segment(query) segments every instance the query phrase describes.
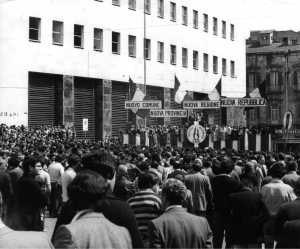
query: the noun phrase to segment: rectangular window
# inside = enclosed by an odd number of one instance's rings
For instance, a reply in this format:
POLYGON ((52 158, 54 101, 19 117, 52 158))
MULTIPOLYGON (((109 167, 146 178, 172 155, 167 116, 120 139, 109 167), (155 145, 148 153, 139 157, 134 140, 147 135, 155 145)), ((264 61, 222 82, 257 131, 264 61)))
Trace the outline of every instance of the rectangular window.
POLYGON ((163 18, 164 18, 164 0, 158 0, 158 17, 163 18))
POLYGON ((199 58, 198 51, 193 51, 193 69, 198 70, 199 64, 199 58))
POLYGON ((279 75, 278 71, 271 71, 270 76, 270 82, 271 90, 279 90, 279 75))
POLYGON ((136 0, 128 0, 128 8, 132 10, 136 10, 136 0))
POLYGON ((235 62, 233 61, 230 62, 231 68, 230 67, 231 72, 231 77, 235 77, 235 62))
POLYGON ((151 13, 151 0, 144 0, 144 11, 145 13, 150 15, 151 13))
POLYGON ((103 30, 98 28, 94 28, 94 50, 97 51, 103 51, 103 30))
POLYGON ((209 25, 208 27, 209 24, 208 23, 208 15, 207 14, 203 14, 203 26, 204 32, 208 32, 209 25))
POLYGON ((120 6, 120 0, 112 0, 112 4, 118 6, 120 6))
POLYGON ((188 52, 187 48, 182 48, 182 67, 183 67, 187 68, 188 66, 188 52))
POLYGON ((225 40, 226 38, 226 21, 222 21, 222 36, 225 40))
POLYGON ((172 65, 176 65, 177 56, 176 55, 176 46, 174 45, 170 45, 170 62, 172 65))
POLYGON ((77 48, 83 48, 84 46, 84 27, 83 25, 79 25, 75 24, 74 27, 74 47, 77 48))
POLYGON ((255 76, 256 74, 252 72, 253 73, 249 73, 248 78, 248 89, 249 91, 253 91, 255 88, 256 84, 255 80, 256 78, 255 76))
POLYGON ((231 24, 230 27, 230 37, 233 42, 235 39, 235 28, 233 24, 231 24))
POLYGON ((217 56, 213 56, 213 72, 214 74, 218 74, 218 57, 217 56))
POLYGON ((271 107, 271 121, 274 122, 279 122, 280 120, 280 109, 277 107, 271 107))
POLYGON ((115 54, 120 54, 120 33, 116 32, 112 32, 112 53, 115 54))
POLYGON ((257 113, 255 109, 251 109, 250 111, 249 109, 249 117, 250 121, 256 121, 257 113))
POLYGON ((172 2, 170 2, 170 20, 176 22, 176 3, 172 2))
POLYGON ((158 62, 159 62, 163 63, 164 61, 164 43, 162 42, 158 42, 158 62))
POLYGON ((53 44, 59 45, 63 45, 63 22, 57 21, 53 21, 52 26, 52 34, 53 44))
POLYGON ((182 7, 182 24, 186 26, 188 25, 188 11, 187 7, 183 6, 182 7))
POLYGON ((222 58, 222 75, 225 76, 227 75, 227 60, 224 58, 222 58))
POLYGON ((214 35, 218 35, 218 19, 215 17, 213 17, 213 33, 214 35))
POLYGON ((36 41, 40 42, 41 30, 41 18, 33 17, 29 17, 29 40, 32 41, 36 41))
POLYGON ((129 35, 128 38, 128 52, 129 57, 136 57, 136 36, 129 35))
POLYGON ((203 70, 206 72, 208 72, 209 69, 208 64, 209 66, 209 61, 208 54, 204 53, 203 56, 203 70))
POLYGON ((198 29, 199 22, 198 11, 194 10, 193 11, 193 28, 198 29))
POLYGON ((151 58, 151 40, 149 39, 144 39, 144 58, 148 60, 152 59, 151 58))

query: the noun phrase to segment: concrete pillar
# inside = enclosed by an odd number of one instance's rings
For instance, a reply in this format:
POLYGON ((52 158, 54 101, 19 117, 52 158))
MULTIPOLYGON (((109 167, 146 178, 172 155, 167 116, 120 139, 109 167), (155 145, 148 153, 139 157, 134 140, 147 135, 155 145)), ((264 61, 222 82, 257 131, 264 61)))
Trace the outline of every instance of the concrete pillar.
MULTIPOLYGON (((163 103, 164 109, 171 109, 171 89, 169 88, 164 88, 164 98, 163 103)), ((164 125, 170 125, 171 121, 171 118, 164 118, 164 125)))
POLYGON ((74 126, 74 76, 65 75, 63 76, 62 93, 62 122, 64 126, 69 128, 74 126))
POLYGON ((103 140, 106 136, 111 136, 112 134, 112 101, 111 97, 112 93, 112 81, 110 80, 103 80, 103 85, 102 83, 103 89, 103 94, 102 113, 102 118, 103 128, 102 136, 103 140))

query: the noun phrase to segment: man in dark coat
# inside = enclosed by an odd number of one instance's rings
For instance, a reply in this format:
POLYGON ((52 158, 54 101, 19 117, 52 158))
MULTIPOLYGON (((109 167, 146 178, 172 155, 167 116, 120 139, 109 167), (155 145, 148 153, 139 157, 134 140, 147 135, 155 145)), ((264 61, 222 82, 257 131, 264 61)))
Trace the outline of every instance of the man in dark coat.
POLYGON ((299 222, 300 218, 300 180, 298 180, 294 185, 294 193, 298 196, 296 197, 298 198, 291 202, 285 203, 280 207, 278 212, 275 218, 275 239, 277 240, 278 244, 278 248, 281 247, 293 247, 295 246, 291 246, 292 241, 290 241, 291 237, 294 237, 291 235, 296 233, 287 233, 287 231, 298 231, 298 235, 292 239, 293 241, 300 240, 298 239, 300 232, 299 228, 300 228, 299 222), (287 222, 291 222, 294 221, 298 221, 296 222, 290 223, 287 227, 287 222), (296 230, 294 229, 297 228, 296 230))
POLYGON ((175 179, 168 179, 164 185, 162 191, 162 198, 164 205, 166 208, 165 213, 158 218, 151 221, 149 225, 150 237, 150 248, 212 248, 212 233, 209 224, 205 218, 193 215, 187 212, 182 206, 182 204, 186 197, 186 188, 182 181, 175 179))
POLYGON ((269 217, 269 213, 260 193, 253 192, 253 190, 257 184, 257 180, 255 175, 249 176, 244 176, 241 180, 243 187, 240 192, 231 194, 229 197, 230 217, 230 220, 227 237, 229 241, 227 243, 243 248, 260 248, 263 236, 263 224, 267 221, 269 217))
MULTIPOLYGON (((223 243, 224 235, 224 231, 226 231, 229 225, 229 217, 230 212, 229 203, 229 195, 240 191, 242 187, 240 183, 232 177, 230 175, 234 167, 233 163, 228 159, 223 159, 220 164, 214 164, 213 171, 216 175, 211 181, 212 189, 213 193, 214 207, 214 212, 212 224, 214 237, 213 236, 214 241, 213 243, 215 248, 221 248, 223 243)), ((226 236, 226 242, 227 240, 227 235, 225 232, 226 236)))

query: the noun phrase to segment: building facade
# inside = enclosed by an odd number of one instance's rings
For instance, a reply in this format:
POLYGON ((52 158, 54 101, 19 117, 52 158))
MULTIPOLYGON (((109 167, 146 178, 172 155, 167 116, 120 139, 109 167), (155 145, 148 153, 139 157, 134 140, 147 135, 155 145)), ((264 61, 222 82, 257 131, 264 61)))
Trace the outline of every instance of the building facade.
POLYGON ((281 151, 284 150, 293 150, 297 151, 300 147, 298 145, 300 142, 300 100, 299 96, 300 84, 300 33, 291 31, 257 31, 251 32, 251 35, 247 42, 247 92, 250 93, 261 84, 264 85, 267 102, 267 107, 254 108, 248 111, 247 120, 250 127, 267 128, 271 130, 273 139, 274 149, 281 151), (289 111, 293 114, 293 123, 292 127, 288 132, 283 129, 283 121, 285 113, 289 111))
MULTIPOLYGON (((0 77, 0 123, 31 126, 44 125, 62 125, 74 126, 78 135, 83 136, 83 119, 88 120, 88 131, 85 135, 98 138, 113 134, 126 127, 132 118, 132 114, 124 108, 124 102, 130 99, 134 90, 129 83, 129 78, 146 93, 148 98, 161 100, 164 108, 181 108, 174 101, 174 77, 178 78, 183 89, 188 91, 194 97, 199 92, 209 93, 221 78, 222 82, 222 96, 243 97, 245 93, 245 45, 237 24, 231 22, 222 12, 206 7, 204 3, 197 0, 78 0, 71 2, 67 0, 37 0, 17 1, 0 0, 0 58, 1 62, 0 77)), ((148 125, 172 123, 172 120, 160 120, 148 118, 148 125)))

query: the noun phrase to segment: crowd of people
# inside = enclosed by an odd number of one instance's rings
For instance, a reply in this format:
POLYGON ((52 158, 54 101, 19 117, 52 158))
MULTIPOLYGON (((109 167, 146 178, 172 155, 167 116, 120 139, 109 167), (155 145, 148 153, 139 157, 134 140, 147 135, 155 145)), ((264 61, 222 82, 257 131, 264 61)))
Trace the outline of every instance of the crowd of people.
POLYGON ((298 172, 299 155, 294 154, 235 151, 231 149, 214 150, 210 148, 200 149, 165 146, 133 146, 93 141, 77 141, 70 130, 57 127, 42 127, 38 129, 29 129, 25 127, 11 127, 0 125, 0 248, 262 248, 262 244, 267 248, 300 248, 300 176, 298 172), (48 237, 44 230, 46 217, 57 218, 52 238, 48 237))

